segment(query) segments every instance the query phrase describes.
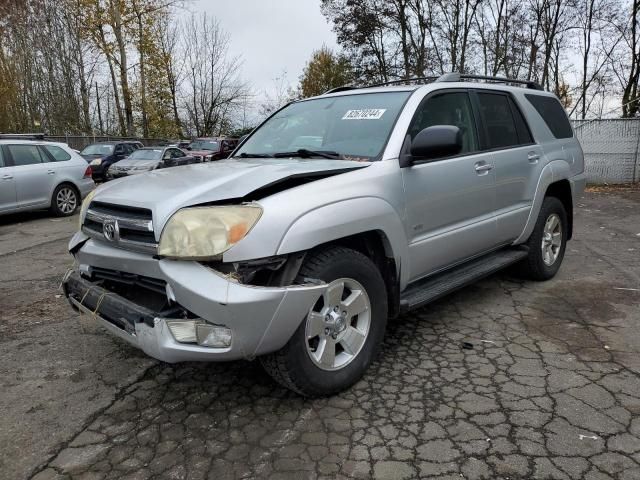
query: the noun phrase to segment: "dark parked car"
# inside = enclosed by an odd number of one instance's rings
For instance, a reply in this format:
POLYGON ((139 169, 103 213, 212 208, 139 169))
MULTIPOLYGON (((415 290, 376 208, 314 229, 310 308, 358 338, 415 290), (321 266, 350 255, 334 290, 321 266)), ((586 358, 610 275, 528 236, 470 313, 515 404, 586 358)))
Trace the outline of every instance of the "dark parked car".
POLYGON ((221 138, 213 137, 211 138, 198 138, 191 142, 188 148, 191 152, 191 154, 205 162, 223 159, 228 157, 238 144, 238 139, 234 138, 221 138))
POLYGON ((94 180, 106 180, 106 173, 111 165, 123 159, 132 153, 135 149, 127 142, 100 142, 85 147, 80 153, 90 165, 92 170, 92 176, 94 180))
POLYGON ((143 173, 156 169, 190 164, 201 162, 194 157, 175 147, 159 147, 146 147, 139 149, 134 152, 127 158, 118 162, 110 167, 107 173, 107 178, 116 178, 143 173))

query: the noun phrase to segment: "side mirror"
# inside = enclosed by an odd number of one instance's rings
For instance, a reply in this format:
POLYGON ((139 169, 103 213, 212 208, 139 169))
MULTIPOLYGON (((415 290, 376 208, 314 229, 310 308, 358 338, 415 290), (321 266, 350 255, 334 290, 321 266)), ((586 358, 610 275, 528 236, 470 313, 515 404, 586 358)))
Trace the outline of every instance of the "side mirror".
POLYGON ((410 155, 404 155, 409 158, 405 159, 402 166, 409 166, 414 163, 418 163, 430 161, 434 159, 450 156, 459 153, 462 149, 462 132, 458 127, 450 125, 435 125, 424 129, 418 133, 411 143, 409 150, 410 155))

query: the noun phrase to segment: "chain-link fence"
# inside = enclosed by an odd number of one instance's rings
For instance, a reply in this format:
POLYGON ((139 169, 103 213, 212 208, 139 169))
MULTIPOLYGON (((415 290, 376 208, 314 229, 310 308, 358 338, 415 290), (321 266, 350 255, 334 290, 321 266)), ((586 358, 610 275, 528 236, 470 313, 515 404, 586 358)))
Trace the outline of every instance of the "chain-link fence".
POLYGON ((133 140, 142 142, 145 146, 149 146, 166 144, 168 140, 159 138, 146 138, 126 137, 104 136, 83 136, 61 135, 57 136, 53 135, 46 135, 45 138, 48 141, 67 143, 72 149, 81 150, 88 145, 98 142, 113 141, 120 141, 133 140))
POLYGON ((640 118, 635 119, 601 119, 589 121, 573 121, 573 127, 584 151, 585 161, 585 169, 589 183, 631 183, 640 181, 640 118))
MULTIPOLYGON (((636 119, 602 119, 586 121, 572 120, 574 129, 583 149, 585 157, 585 167, 589 183, 631 183, 640 181, 640 118, 636 119)), ((152 138, 130 138, 107 136, 46 136, 47 140, 67 143, 72 148, 79 150, 92 143, 104 141, 133 140, 139 140, 146 146, 166 144, 168 139, 152 138)))

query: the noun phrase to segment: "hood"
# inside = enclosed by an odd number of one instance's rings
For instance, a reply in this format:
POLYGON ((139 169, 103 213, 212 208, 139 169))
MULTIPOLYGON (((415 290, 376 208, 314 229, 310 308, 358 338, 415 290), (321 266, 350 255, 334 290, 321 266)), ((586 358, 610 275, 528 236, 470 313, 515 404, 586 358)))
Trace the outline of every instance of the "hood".
POLYGON ((312 175, 328 175, 342 173, 351 170, 367 167, 370 163, 362 162, 322 159, 229 159, 216 162, 189 165, 156 170, 131 178, 124 178, 104 184, 98 188, 94 200, 102 202, 152 209, 155 228, 161 227, 174 212, 183 207, 241 198, 263 187, 275 184, 287 179, 312 175))
POLYGON ((118 161, 115 165, 120 168, 125 167, 129 168, 132 167, 143 167, 147 169, 152 169, 156 167, 160 162, 160 160, 138 160, 125 158, 125 159, 118 161))

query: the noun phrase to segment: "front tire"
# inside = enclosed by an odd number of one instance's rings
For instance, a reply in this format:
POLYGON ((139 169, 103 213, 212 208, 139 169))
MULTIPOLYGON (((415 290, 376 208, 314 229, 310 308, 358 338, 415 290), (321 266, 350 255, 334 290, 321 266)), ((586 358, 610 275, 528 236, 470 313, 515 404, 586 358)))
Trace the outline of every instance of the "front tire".
POLYGON ((61 184, 53 192, 50 210, 55 216, 64 217, 73 215, 77 209, 80 202, 80 197, 77 190, 72 185, 66 184, 61 184))
POLYGON ((306 278, 320 279, 328 284, 326 291, 311 309, 287 344, 279 351, 261 358, 261 362, 266 371, 280 384, 304 396, 311 397, 327 396, 348 388, 360 379, 377 353, 385 332, 388 310, 385 283, 378 268, 369 258, 354 250, 342 247, 333 247, 310 254, 300 270, 298 280, 302 282, 306 278))
POLYGON ((558 271, 562 263, 566 247, 568 228, 567 214, 563 204, 557 197, 545 197, 535 227, 526 244, 529 249, 528 257, 523 260, 520 266, 521 272, 525 278, 538 281, 548 280, 554 277, 558 271))

